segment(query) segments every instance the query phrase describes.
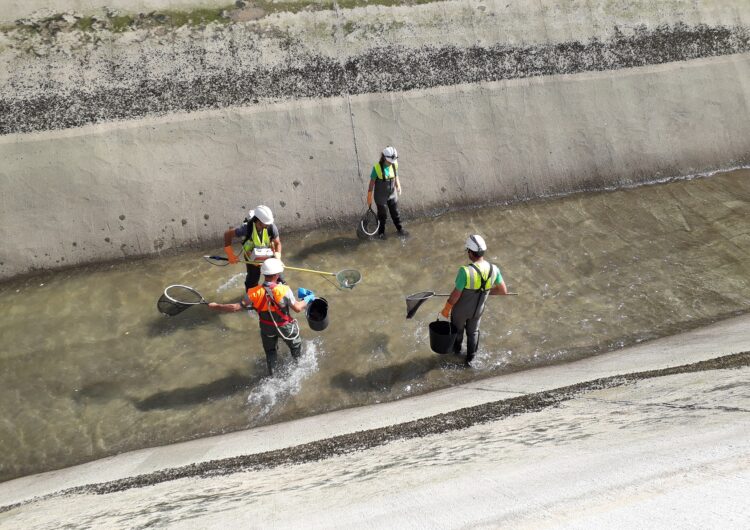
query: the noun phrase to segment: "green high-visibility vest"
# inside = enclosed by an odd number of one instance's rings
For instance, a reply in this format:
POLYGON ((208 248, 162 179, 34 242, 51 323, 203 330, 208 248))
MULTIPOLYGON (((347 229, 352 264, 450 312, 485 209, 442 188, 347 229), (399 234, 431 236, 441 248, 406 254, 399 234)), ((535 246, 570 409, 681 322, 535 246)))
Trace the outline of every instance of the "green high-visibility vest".
POLYGON ((379 180, 391 180, 397 176, 398 164, 397 162, 394 162, 391 167, 390 176, 385 176, 380 163, 375 163, 374 168, 376 175, 379 180))
POLYGON ((484 267, 479 265, 474 264, 468 265, 463 267, 466 275, 466 283, 463 289, 487 291, 493 286, 497 276, 498 269, 485 260, 481 265, 485 265, 484 267), (477 268, 478 268, 480 273, 478 273, 477 268))

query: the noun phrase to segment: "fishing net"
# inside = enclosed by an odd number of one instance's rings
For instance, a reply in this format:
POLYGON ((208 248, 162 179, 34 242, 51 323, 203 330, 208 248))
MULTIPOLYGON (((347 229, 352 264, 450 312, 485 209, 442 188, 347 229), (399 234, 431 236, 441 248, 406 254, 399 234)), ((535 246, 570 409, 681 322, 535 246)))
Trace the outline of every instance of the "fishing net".
POLYGON ((359 283, 361 282, 362 276, 360 272, 356 270, 352 269, 345 269, 335 274, 336 278, 339 284, 342 288, 351 289, 359 283))
POLYGON ((412 318, 420 306, 428 299, 436 295, 431 291, 428 292, 422 292, 411 294, 406 297, 407 312, 406 319, 412 318))
POLYGON ((170 316, 174 316, 182 312, 188 308, 196 304, 207 303, 199 292, 187 286, 179 285, 170 285, 165 290, 157 302, 157 309, 163 314, 170 316))
POLYGON ((380 223, 375 212, 369 207, 360 220, 357 227, 357 235, 362 239, 369 239, 376 235, 380 226, 380 223))

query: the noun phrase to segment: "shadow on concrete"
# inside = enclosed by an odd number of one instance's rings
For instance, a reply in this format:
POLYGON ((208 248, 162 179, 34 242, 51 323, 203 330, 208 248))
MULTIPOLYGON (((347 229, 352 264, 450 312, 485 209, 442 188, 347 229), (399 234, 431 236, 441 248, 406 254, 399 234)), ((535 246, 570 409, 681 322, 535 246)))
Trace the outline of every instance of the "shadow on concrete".
POLYGON ((209 383, 191 387, 180 388, 156 393, 144 399, 138 400, 130 399, 134 406, 141 411, 162 410, 186 407, 217 399, 225 398, 249 388, 260 381, 263 376, 253 377, 244 376, 234 371, 231 375, 209 383))

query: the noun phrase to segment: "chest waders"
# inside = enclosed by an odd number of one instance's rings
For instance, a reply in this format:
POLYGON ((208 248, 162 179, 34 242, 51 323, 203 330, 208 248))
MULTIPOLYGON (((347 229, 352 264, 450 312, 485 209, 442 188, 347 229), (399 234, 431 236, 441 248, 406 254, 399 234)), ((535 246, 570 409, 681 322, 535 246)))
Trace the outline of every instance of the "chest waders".
POLYGON ((473 305, 469 299, 465 301, 469 303, 460 304, 460 299, 452 311, 451 320, 458 330, 454 347, 454 353, 460 354, 465 329, 467 337, 467 354, 466 363, 470 363, 478 349, 479 339, 479 325, 485 303, 492 285, 494 266, 490 263, 488 277, 484 278, 479 268, 473 263, 468 266, 476 271, 478 282, 474 281, 470 274, 467 274, 467 287, 477 283, 477 289, 464 289, 462 297, 470 292, 472 296, 476 296, 476 301, 473 305))
POLYGON ((396 163, 392 164, 390 171, 390 177, 386 177, 385 173, 385 169, 379 162, 374 165, 374 170, 377 178, 375 180, 374 201, 376 205, 378 219, 379 223, 378 235, 384 235, 387 218, 389 212, 397 231, 402 232, 402 227, 398 205, 398 195, 395 188, 395 180, 397 176, 398 164, 396 163))

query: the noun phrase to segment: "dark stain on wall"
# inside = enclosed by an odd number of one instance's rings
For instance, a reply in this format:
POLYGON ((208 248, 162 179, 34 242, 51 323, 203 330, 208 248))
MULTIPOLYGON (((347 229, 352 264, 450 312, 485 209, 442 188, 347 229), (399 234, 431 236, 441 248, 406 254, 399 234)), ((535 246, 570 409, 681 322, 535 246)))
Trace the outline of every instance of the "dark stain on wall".
POLYGON ((641 28, 629 36, 616 31, 612 39, 529 46, 458 47, 454 46, 411 48, 393 46, 371 49, 342 63, 330 58, 290 48, 286 64, 270 68, 257 65, 240 65, 222 70, 203 70, 199 76, 185 79, 163 78, 141 78, 138 83, 116 85, 95 90, 81 89, 55 92, 53 87, 43 96, 31 97, 0 96, 0 134, 67 128, 115 120, 133 119, 177 111, 191 111, 240 105, 251 105, 263 100, 331 97, 346 94, 401 91, 459 84, 548 75, 612 70, 739 53, 750 51, 750 33, 746 27, 733 27, 679 24, 651 29, 641 28))

